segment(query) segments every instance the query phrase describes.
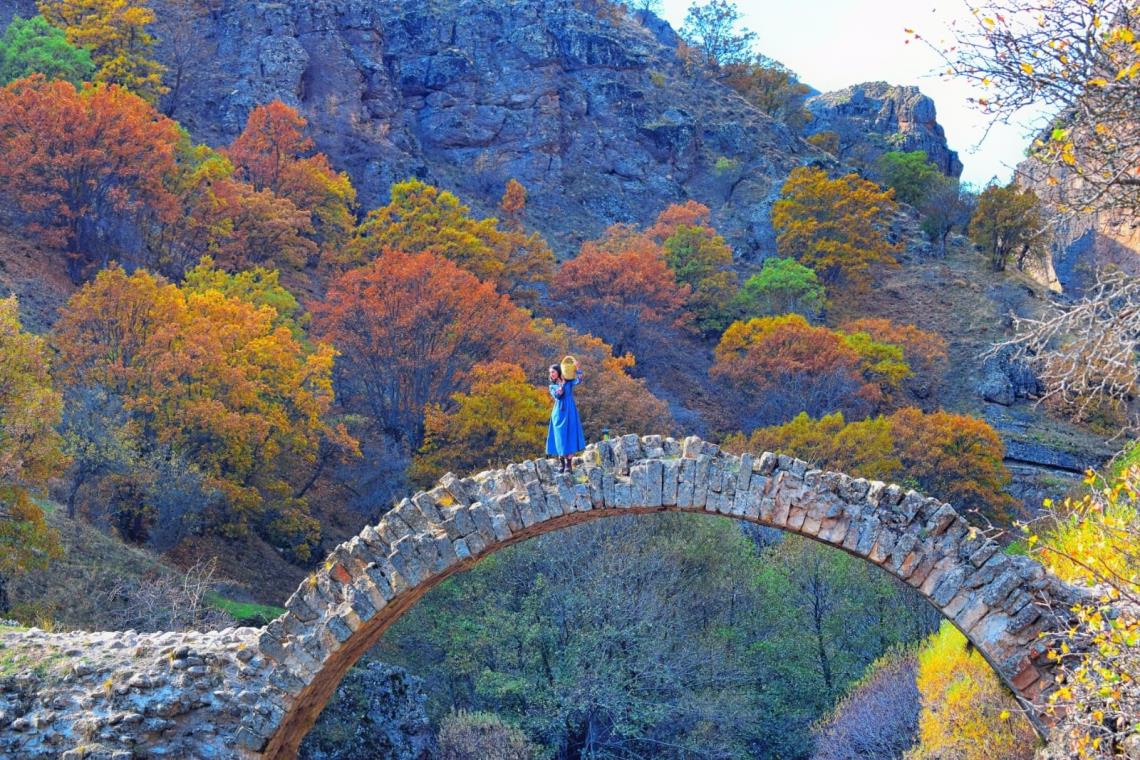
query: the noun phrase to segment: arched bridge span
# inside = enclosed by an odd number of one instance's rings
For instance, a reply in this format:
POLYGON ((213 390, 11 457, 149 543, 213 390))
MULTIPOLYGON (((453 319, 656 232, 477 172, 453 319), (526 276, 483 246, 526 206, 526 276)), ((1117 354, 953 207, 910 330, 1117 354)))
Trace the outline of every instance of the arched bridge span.
MULTIPOLYGON (((802 535, 862 557, 915 588, 968 637, 1023 704, 1042 735, 1041 705, 1054 684, 1054 663, 1047 658, 1039 634, 1067 627, 1067 612, 1086 592, 1061 582, 1028 557, 1005 555, 996 543, 978 532, 950 505, 900 487, 812 468, 801 460, 769 454, 734 456, 702 440, 628 436, 588 446, 572 476, 555 472, 546 460, 528 461, 461 479, 448 473, 433 489, 404 500, 373 526, 336 548, 286 603, 287 613, 262 629, 231 629, 220 633, 135 635, 132 677, 115 679, 125 666, 114 655, 99 658, 77 682, 96 680, 111 672, 100 694, 54 691, 57 708, 45 722, 49 734, 29 742, 27 727, 0 726, 0 749, 68 748, 81 736, 132 742, 135 752, 148 746, 205 757, 292 757, 348 669, 424 594, 454 573, 469 569, 482 557, 514 543, 580 523, 609 516, 667 511, 718 514, 802 535), (117 739, 114 728, 128 721, 127 740, 117 739)), ((113 646, 117 634, 67 634, 64 638, 33 631, 31 645, 42 651, 113 646)), ((46 696, 31 696, 33 705, 47 705, 46 696)))

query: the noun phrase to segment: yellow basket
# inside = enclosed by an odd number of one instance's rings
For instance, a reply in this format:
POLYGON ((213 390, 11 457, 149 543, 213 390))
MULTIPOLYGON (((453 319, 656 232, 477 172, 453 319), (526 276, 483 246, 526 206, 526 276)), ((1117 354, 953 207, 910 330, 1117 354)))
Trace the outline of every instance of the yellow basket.
POLYGON ((566 356, 561 362, 561 369, 562 377, 566 380, 572 380, 576 379, 577 370, 578 364, 573 356, 566 356))

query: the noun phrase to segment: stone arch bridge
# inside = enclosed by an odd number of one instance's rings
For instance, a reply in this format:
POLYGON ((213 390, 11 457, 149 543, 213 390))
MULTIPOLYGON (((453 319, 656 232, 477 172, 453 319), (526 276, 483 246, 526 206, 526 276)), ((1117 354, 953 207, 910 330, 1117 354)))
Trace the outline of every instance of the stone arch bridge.
POLYGON ((241 628, 209 633, 48 633, 35 630, 0 634, 0 756, 84 758, 290 758, 347 671, 422 595, 452 574, 471 568, 481 557, 528 538, 602 517, 663 511, 700 512, 722 515, 800 534, 866 559, 913 587, 969 637, 1019 699, 1042 735, 1047 730, 1039 709, 1055 678, 1039 634, 1066 627, 1066 612, 1085 593, 1058 580, 1031 559, 1003 554, 996 543, 975 531, 950 505, 892 485, 814 469, 803 461, 771 454, 734 456, 700 440, 629 436, 589 446, 572 476, 555 473, 546 460, 528 461, 463 479, 447 474, 435 488, 404 500, 379 521, 336 549, 287 602, 287 613, 263 629, 241 628), (26 665, 5 678, 4 662, 26 665))

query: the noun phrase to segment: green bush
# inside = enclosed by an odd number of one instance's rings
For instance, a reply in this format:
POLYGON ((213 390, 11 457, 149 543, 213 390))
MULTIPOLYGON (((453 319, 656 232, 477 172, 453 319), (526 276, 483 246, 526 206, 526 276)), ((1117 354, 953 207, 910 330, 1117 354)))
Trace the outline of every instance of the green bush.
POLYGON ((737 296, 737 308, 742 317, 772 316, 795 312, 814 320, 821 315, 826 305, 825 289, 812 269, 797 262, 793 259, 770 258, 765 261, 761 272, 748 278, 737 296))

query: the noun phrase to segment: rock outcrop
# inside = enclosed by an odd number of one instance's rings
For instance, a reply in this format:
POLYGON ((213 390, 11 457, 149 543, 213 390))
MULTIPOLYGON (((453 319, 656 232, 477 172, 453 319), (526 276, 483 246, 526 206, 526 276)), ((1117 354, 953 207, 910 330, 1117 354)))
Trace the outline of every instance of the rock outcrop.
MULTIPOLYGON (((351 175, 365 208, 385 201, 390 183, 413 176, 448 187, 479 212, 492 213, 508 179, 516 178, 530 189, 527 221, 542 231, 560 255, 575 253, 579 242, 616 222, 648 222, 667 204, 694 198, 712 207, 715 221, 744 256, 772 250, 769 207, 787 173, 799 163, 830 160, 724 86, 685 65, 676 55, 677 38, 669 26, 651 16, 618 13, 611 4, 584 0, 445 0, 429 3, 316 0, 249 2, 223 1, 218 10, 201 19, 195 32, 208 55, 181 86, 173 114, 199 139, 215 144, 226 143, 241 129, 251 108, 276 98, 295 106, 310 120, 317 147, 351 175)), ((172 53, 161 48, 159 56, 169 63, 172 53)))
POLYGON ((840 139, 840 160, 870 168, 883 153, 894 150, 907 151, 922 150, 944 174, 954 177, 961 176, 963 166, 956 152, 949 149, 943 128, 937 122, 934 102, 916 87, 891 85, 885 82, 873 82, 854 85, 840 90, 819 95, 808 100, 807 106, 814 117, 806 129, 811 134, 827 131, 837 132, 840 139))

